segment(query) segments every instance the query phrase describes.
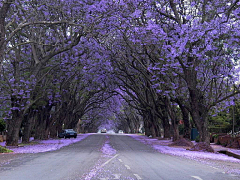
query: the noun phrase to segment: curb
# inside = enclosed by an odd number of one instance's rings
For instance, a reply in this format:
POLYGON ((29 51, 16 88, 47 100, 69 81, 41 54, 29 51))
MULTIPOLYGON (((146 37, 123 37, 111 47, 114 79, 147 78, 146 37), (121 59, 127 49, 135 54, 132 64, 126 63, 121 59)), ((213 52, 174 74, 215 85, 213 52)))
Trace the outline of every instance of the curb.
POLYGON ((239 159, 240 159, 240 155, 238 154, 236 154, 230 151, 226 150, 221 150, 217 151, 217 152, 228 155, 229 156, 239 159))

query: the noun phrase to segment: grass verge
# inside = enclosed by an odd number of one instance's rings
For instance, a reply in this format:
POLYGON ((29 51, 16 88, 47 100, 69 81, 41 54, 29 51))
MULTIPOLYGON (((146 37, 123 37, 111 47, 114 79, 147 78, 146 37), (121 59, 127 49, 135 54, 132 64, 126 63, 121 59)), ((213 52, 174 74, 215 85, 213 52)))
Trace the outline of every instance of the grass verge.
POLYGON ((9 153, 14 151, 8 149, 1 146, 0 147, 0 153, 9 153))

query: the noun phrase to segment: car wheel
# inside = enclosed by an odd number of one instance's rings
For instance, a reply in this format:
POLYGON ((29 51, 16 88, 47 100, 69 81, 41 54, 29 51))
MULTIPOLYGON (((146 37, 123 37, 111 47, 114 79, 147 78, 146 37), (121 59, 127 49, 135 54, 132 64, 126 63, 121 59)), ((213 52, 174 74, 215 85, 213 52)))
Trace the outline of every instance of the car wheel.
POLYGON ((74 136, 75 139, 77 136, 74 136))
POLYGON ((64 140, 65 139, 68 137, 64 136, 64 140))

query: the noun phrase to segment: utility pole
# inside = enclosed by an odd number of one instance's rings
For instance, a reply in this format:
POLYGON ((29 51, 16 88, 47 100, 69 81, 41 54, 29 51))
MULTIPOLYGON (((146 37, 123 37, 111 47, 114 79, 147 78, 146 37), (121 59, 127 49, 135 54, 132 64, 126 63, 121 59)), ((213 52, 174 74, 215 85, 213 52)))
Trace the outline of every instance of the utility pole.
MULTIPOLYGON (((233 115, 232 119, 233 121, 232 130, 232 136, 234 134, 234 130, 235 118, 235 94, 234 97, 233 101, 234 103, 233 108, 233 112, 232 117, 233 115)), ((235 84, 234 86, 234 94, 235 92, 235 84)))
POLYGON ((234 99, 233 112, 233 119, 232 117, 233 121, 232 130, 232 134, 234 134, 234 130, 235 118, 235 99, 234 99))

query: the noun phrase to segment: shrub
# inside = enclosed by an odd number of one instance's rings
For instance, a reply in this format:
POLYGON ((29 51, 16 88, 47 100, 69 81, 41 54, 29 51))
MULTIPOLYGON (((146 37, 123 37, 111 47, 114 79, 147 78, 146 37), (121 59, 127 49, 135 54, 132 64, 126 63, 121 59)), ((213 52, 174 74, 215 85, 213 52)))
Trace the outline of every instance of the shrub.
POLYGON ((199 142, 200 140, 199 134, 198 136, 196 136, 195 142, 199 142))
POLYGON ((212 137, 214 138, 218 138, 219 135, 217 134, 213 134, 212 137))
POLYGON ((13 151, 8 149, 1 146, 0 147, 0 153, 6 153, 13 152, 13 151))
POLYGON ((6 126, 6 124, 2 118, 0 118, 0 132, 4 131, 6 126))

